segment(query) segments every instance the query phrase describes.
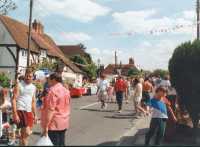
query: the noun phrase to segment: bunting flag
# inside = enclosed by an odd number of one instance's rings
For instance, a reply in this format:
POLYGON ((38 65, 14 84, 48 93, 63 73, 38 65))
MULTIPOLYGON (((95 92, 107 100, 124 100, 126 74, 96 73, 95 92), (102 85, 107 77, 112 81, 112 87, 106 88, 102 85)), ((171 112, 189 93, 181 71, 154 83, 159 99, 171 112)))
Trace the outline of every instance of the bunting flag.
MULTIPOLYGON (((166 33, 173 32, 189 27, 193 27, 197 25, 198 24, 200 24, 200 20, 199 22, 191 24, 184 25, 182 24, 175 25, 174 27, 170 28, 165 28, 167 27, 158 29, 153 29, 149 31, 146 32, 151 35, 156 35, 162 33, 166 33)), ((137 32, 131 31, 127 32, 117 33, 112 33, 109 35, 114 36, 132 36, 137 34, 137 32)))

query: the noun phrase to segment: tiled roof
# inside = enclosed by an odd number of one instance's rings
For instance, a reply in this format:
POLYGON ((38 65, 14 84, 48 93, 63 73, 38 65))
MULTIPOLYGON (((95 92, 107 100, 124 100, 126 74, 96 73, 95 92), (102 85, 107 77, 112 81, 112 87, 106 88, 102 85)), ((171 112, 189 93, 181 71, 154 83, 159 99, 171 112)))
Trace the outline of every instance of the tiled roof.
MULTIPOLYGON (((119 65, 121 64, 117 64, 116 67, 117 68, 119 69, 121 66, 122 72, 121 70, 122 74, 122 75, 127 76, 128 74, 129 69, 131 69, 136 68, 134 64, 125 64, 119 65)), ((115 74, 115 64, 110 64, 104 69, 103 73, 109 75, 115 74)))
MULTIPOLYGON (((51 56, 60 58, 63 62, 67 65, 75 72, 82 73, 82 71, 67 58, 65 56, 61 50, 62 49, 58 48, 56 44, 51 37, 46 34, 39 34, 33 31, 31 34, 32 39, 31 42, 30 46, 30 50, 37 53, 40 53, 40 48, 45 49, 47 49, 47 54, 51 56)), ((21 48, 27 49, 28 47, 28 26, 22 23, 7 16, 0 15, 0 21, 2 21, 2 22, 13 38, 17 45, 21 48)))
POLYGON ((65 45, 63 45, 59 46, 59 47, 66 56, 71 57, 69 56, 80 55, 84 55, 85 53, 86 52, 82 49, 81 49, 79 45, 73 45, 69 46, 65 45))
MULTIPOLYGON (((24 48, 24 49, 28 48, 28 26, 16 20, 14 20, 7 16, 0 15, 0 21, 2 21, 2 22, 13 38, 16 43, 17 43, 20 48, 24 48)), ((30 46, 31 51, 35 52, 39 52, 39 48, 32 40, 30 46)))

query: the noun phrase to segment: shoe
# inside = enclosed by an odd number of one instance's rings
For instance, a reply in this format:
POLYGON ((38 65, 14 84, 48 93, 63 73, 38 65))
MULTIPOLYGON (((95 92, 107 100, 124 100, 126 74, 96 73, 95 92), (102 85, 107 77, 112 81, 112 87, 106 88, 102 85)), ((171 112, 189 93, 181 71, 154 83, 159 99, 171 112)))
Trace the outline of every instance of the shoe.
POLYGON ((119 110, 118 113, 121 113, 122 111, 123 110, 119 110))
POLYGON ((16 145, 16 141, 14 140, 12 140, 8 142, 8 145, 11 146, 15 146, 16 145))
POLYGON ((104 107, 104 109, 107 109, 107 106, 109 105, 105 104, 104 107))

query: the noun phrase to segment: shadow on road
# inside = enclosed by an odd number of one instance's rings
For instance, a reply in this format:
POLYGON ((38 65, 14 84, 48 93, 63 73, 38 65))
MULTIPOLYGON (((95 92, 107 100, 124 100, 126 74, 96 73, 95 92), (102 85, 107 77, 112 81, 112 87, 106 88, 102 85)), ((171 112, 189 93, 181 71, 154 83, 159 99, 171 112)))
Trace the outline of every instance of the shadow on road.
POLYGON ((114 146, 118 143, 117 142, 111 141, 110 142, 106 142, 96 145, 99 146, 114 146))
POLYGON ((112 113, 116 111, 114 110, 105 110, 93 109, 82 109, 82 110, 96 112, 112 112, 112 113))
POLYGON ((133 119, 137 117, 132 116, 120 116, 114 115, 112 116, 104 116, 104 118, 113 119, 133 119))

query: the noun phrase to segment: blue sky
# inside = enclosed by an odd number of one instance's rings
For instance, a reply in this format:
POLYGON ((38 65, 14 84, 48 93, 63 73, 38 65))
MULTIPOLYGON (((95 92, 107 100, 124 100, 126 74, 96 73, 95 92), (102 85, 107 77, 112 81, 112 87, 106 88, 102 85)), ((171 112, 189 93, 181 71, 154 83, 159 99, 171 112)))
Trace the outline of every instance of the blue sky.
MULTIPOLYGON (((119 60, 123 63, 128 63, 128 58, 132 56, 135 60, 135 63, 141 68, 152 70, 156 68, 162 68, 167 69, 168 65, 168 61, 172 54, 175 47, 182 42, 195 39, 195 4, 195 0, 125 0, 34 0, 33 18, 41 21, 45 28, 45 32, 53 37, 57 44, 68 45, 82 43, 87 47, 87 50, 92 56, 95 62, 99 57, 102 63, 106 65, 114 62, 114 51, 117 51, 119 60), (166 29, 169 30, 166 32, 160 32, 166 29), (182 25, 181 29, 176 27, 182 25)), ((18 6, 18 9, 9 13, 12 17, 26 23, 28 22, 28 12, 29 0, 14 0, 18 6)))

